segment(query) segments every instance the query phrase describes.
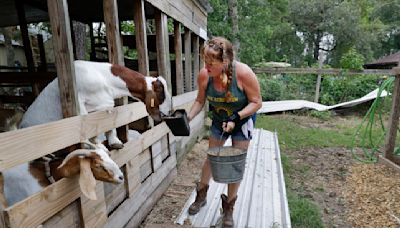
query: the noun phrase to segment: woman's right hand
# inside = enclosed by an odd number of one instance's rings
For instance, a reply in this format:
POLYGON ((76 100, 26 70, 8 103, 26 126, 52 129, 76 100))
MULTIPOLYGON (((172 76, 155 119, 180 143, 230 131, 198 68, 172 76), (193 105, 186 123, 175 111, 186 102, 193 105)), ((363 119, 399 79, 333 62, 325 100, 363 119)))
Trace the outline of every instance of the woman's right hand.
POLYGON ((229 122, 223 122, 222 127, 223 131, 229 133, 234 129, 235 125, 235 123, 231 121, 227 121, 229 122))

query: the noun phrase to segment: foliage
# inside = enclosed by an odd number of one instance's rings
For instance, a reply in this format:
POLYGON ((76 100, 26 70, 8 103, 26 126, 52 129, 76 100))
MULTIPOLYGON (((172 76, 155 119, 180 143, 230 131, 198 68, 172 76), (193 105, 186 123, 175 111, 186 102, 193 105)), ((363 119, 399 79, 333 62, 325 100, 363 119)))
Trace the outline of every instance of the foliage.
POLYGON ((322 220, 322 216, 319 208, 313 203, 308 199, 301 197, 295 193, 290 191, 287 195, 288 197, 288 202, 290 210, 291 224, 293 227, 304 228, 311 228, 309 227, 318 228, 323 228, 324 226, 322 220))
POLYGON ((323 120, 329 120, 332 116, 332 112, 330 111, 323 111, 311 110, 310 112, 310 116, 323 120))
POLYGON ((360 98, 360 97, 364 96, 373 90, 377 88, 380 81, 377 76, 371 75, 361 76, 354 76, 348 77, 344 76, 340 77, 334 76, 324 76, 321 84, 320 103, 327 105, 332 105, 360 98))
POLYGON ((262 78, 259 78, 260 87, 262 88, 261 92, 262 100, 265 101, 272 101, 281 100, 281 97, 283 92, 283 88, 284 86, 282 82, 278 80, 270 79, 269 79, 265 77, 260 77, 262 78))
POLYGON ((364 59, 364 57, 356 51, 354 47, 344 54, 340 60, 340 67, 344 69, 348 69, 361 70, 363 69, 364 59))

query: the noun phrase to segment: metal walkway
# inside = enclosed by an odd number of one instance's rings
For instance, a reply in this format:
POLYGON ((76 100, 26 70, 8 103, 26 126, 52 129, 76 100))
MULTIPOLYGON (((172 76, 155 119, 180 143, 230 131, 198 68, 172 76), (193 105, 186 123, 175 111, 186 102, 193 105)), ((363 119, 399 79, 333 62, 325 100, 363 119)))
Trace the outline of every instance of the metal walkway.
MULTIPOLYGON (((238 192, 238 196, 233 215, 235 223, 235 227, 240 228, 250 227, 253 228, 267 228, 271 227, 276 228, 280 227, 291 228, 290 218, 283 175, 277 134, 275 133, 260 129, 255 129, 253 139, 250 144, 247 157, 245 174, 238 192)), ((182 210, 176 221, 177 224, 190 224, 194 227, 219 227, 220 210, 222 210, 220 194, 227 193, 227 185, 217 183, 211 180, 207 198, 207 204, 202 208, 198 214, 191 216, 187 212, 190 205, 195 200, 195 189, 192 193, 182 210)))

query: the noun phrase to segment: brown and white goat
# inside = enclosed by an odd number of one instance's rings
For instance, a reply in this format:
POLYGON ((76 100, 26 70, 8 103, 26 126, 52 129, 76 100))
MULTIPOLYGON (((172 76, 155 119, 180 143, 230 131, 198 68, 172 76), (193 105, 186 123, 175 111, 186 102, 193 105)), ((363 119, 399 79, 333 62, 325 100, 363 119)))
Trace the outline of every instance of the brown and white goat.
POLYGON ((80 188, 83 194, 90 199, 95 200, 97 199, 95 190, 96 180, 118 184, 123 182, 124 178, 123 174, 116 163, 112 160, 108 154, 109 152, 105 146, 101 144, 90 144, 89 149, 78 149, 70 153, 63 159, 56 159, 48 162, 42 159, 23 164, 4 171, 0 177, 0 184, 2 184, 0 197, 0 201, 4 208, 12 205, 39 191, 53 182, 65 177, 71 177, 79 174, 79 182, 80 188))
POLYGON ((18 127, 20 122, 21 122, 23 115, 24 111, 23 113, 22 109, 10 109, 0 108, 0 133, 3 132, 11 131, 12 130, 16 130, 18 127))
MULTIPOLYGON (((160 75, 158 78, 147 76, 123 66, 108 63, 92 62, 78 60, 74 62, 76 78, 76 83, 80 113, 82 115, 91 112, 110 109, 114 107, 114 99, 120 98, 124 96, 129 96, 145 103, 147 111, 155 121, 161 121, 160 108, 162 112, 166 113, 170 107, 170 95, 167 88, 166 82, 160 75)), ((62 119, 61 103, 60 102, 58 81, 56 78, 43 90, 24 114, 20 127, 22 128, 45 123, 62 119)), ((115 130, 105 133, 111 148, 118 149, 123 146, 122 142, 118 139, 115 130)))

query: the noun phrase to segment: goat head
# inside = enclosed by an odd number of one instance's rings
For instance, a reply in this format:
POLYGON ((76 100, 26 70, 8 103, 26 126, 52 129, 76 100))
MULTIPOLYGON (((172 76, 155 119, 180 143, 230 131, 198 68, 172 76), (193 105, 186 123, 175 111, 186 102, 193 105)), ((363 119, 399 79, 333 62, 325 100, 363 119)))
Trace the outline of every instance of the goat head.
POLYGON ((107 149, 104 145, 100 144, 95 144, 96 149, 79 149, 74 151, 67 155, 58 169, 64 177, 68 177, 76 175, 80 173, 79 182, 82 193, 87 197, 94 200, 96 199, 96 193, 95 189, 96 185, 96 180, 114 183, 122 183, 124 179, 123 175, 117 164, 112 160, 108 154, 109 153, 107 149))

